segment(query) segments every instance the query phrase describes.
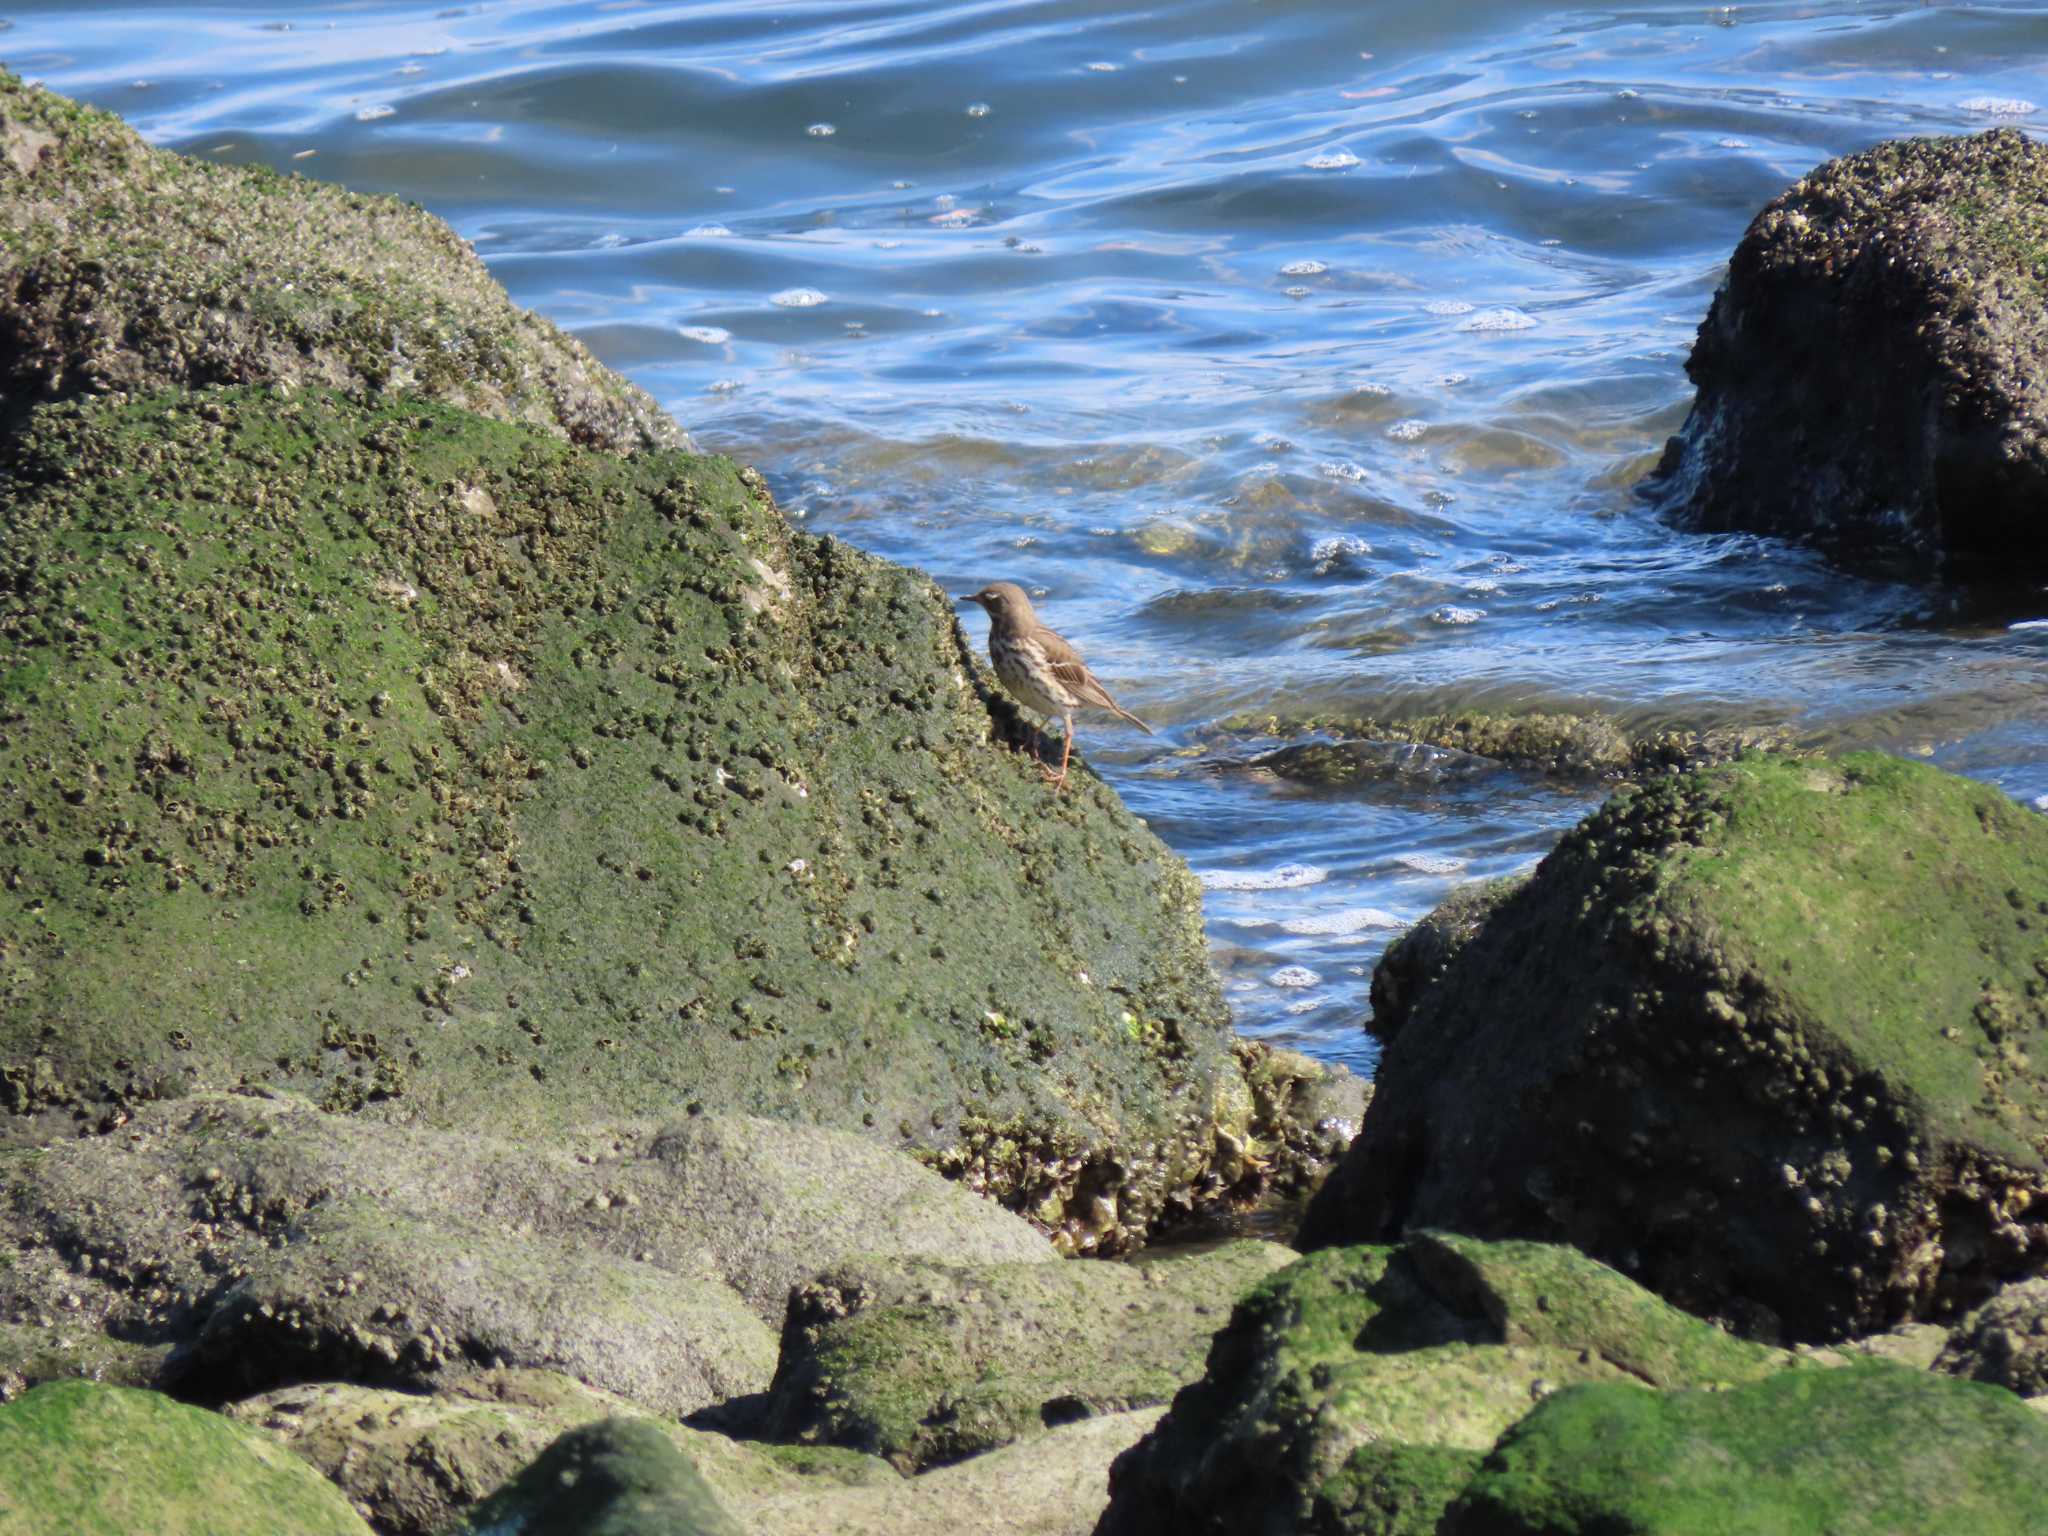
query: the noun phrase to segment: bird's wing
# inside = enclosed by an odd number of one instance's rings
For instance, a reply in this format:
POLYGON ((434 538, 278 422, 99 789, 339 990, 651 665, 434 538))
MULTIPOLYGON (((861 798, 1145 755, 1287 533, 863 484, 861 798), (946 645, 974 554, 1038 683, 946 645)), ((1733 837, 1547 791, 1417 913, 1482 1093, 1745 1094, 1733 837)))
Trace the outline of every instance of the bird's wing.
POLYGON ((1117 703, 1097 679, 1073 647, 1054 632, 1041 627, 1037 634, 1050 669, 1055 677, 1079 702, 1108 710, 1151 734, 1151 728, 1117 703))

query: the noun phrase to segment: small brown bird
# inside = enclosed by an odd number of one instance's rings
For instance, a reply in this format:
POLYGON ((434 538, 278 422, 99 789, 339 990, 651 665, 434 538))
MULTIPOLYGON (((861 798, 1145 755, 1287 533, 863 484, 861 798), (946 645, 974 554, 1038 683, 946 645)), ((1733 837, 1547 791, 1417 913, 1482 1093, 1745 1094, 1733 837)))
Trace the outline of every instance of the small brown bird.
POLYGON ((1065 726, 1059 771, 1051 778, 1056 791, 1063 787, 1069 765, 1076 709, 1084 706, 1105 709, 1152 735, 1151 728, 1116 702, 1066 640, 1039 621, 1025 592, 1013 582, 995 582, 965 599, 980 604, 990 617, 989 655, 996 674, 1006 690, 1022 704, 1048 717, 1058 716, 1065 726))

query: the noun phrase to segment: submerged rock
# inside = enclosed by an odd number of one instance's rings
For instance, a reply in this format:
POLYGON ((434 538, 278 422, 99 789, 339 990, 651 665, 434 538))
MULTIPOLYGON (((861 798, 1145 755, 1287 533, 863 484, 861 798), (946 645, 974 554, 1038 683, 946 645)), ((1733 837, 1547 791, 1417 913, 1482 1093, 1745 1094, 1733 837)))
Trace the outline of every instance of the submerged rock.
POLYGON ((1216 1139, 1248 1136, 1255 1110, 1204 949, 1197 882, 1092 775, 1060 798, 1006 741, 949 605, 925 577, 788 528, 753 475, 724 461, 653 452, 622 459, 446 408, 238 391, 41 409, 3 467, 0 637, 17 660, 0 678, 0 827, 7 843, 0 1096, 17 1140, 76 1122, 109 1129, 151 1098, 263 1082, 379 1118, 545 1137, 609 1115, 674 1115, 690 1104, 847 1128, 924 1155, 1087 1248, 1127 1244, 1176 1212, 1245 1184, 1216 1139))
POLYGON ((215 1414, 130 1388, 75 1381, 40 1386, 0 1408, 0 1532, 14 1536, 252 1536, 369 1536, 370 1529, 336 1488, 270 1438, 215 1414))
POLYGON ((857 1263, 836 1267, 792 1291, 765 1433, 771 1438, 833 1444, 880 1455, 909 1472, 971 1456, 1073 1420, 1164 1402, 1199 1373, 1209 1342, 1241 1292, 1296 1256, 1277 1244, 1242 1240, 1198 1253, 1158 1256, 1130 1264, 1081 1263, 967 1266, 926 1261, 857 1263))
POLYGON ((1387 1239, 1414 1225, 1569 1241, 1691 1309, 1805 1339, 1835 1339, 1973 1303, 1998 1282, 2048 1265, 2048 1231, 2035 1214, 2048 1185, 2048 1084, 2039 1065, 2048 1023, 2048 825, 1991 786, 1872 754, 1827 762, 1760 758, 1622 791, 1565 838, 1524 887, 1508 895, 1410 1006, 1386 1053, 1360 1135, 1312 1203, 1301 1235, 1305 1246, 1387 1239))
POLYGON ((1210 1348, 1206 1376, 1180 1393, 1158 1428, 1111 1467, 1112 1498, 1096 1536, 1237 1536, 1243 1532, 1322 1533, 1326 1536, 1427 1536, 1498 1436, 1550 1392, 1573 1383, 1623 1381, 1665 1386, 1745 1382, 1787 1367, 1790 1356, 1727 1336, 1571 1249, 1524 1243, 1492 1243, 1428 1232, 1398 1246, 1325 1250, 1269 1277, 1242 1300, 1210 1348))
POLYGON ((14 1261, 0 1266, 0 1314, 28 1325, 9 1330, 18 1378, 68 1374, 67 1358, 104 1357, 110 1340, 139 1340, 129 1376, 214 1402, 290 1384, 349 1379, 428 1390, 501 1365, 562 1369, 650 1409, 679 1415, 769 1385, 788 1290, 815 1272, 859 1254, 1057 1266, 1050 1247, 1028 1224, 898 1154, 842 1132, 710 1116, 594 1127, 548 1144, 385 1125, 320 1112, 301 1100, 234 1095, 200 1097, 143 1108, 117 1138, 85 1138, 0 1163, 0 1235, 14 1261))
POLYGON ((1898 140, 1818 167, 1766 207, 1745 233, 1686 364, 1699 395, 1648 490, 1687 524, 1706 529, 1746 529, 1816 540, 1844 555, 1930 557, 2008 579, 2048 570, 2048 356, 2048 149, 2014 128, 1971 138, 1898 140))
POLYGON ((1438 1529, 1445 1536, 1570 1536, 1591 1531, 1627 1536, 1679 1531, 1828 1532, 1832 1536, 1890 1536, 1903 1532, 2022 1536, 2048 1529, 2048 1420, 2003 1391, 1876 1362, 1834 1369, 1787 1372, 1727 1390, 1653 1392, 1629 1383, 1574 1387, 1547 1399, 1502 1439, 1438 1529))
POLYGON ((36 403, 81 395, 243 383, 335 389, 366 399, 418 394, 612 451, 680 446, 683 436, 661 407, 550 322, 514 305, 465 241, 418 206, 249 166, 217 165, 150 148, 123 122, 0 72, 0 318, 0 428, 16 428, 36 403))

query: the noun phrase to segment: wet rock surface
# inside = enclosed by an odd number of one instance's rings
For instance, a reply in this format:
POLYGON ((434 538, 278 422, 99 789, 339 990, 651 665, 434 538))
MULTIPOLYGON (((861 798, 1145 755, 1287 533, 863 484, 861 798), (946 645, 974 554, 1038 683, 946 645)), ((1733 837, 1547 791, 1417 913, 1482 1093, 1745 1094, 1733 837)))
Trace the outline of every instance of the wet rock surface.
POLYGON ((1853 560, 1886 554, 1947 560, 1955 570, 2012 579, 2048 569, 2048 528, 2038 513, 2048 480, 2048 386, 2043 386, 2048 324, 2043 318, 2048 257, 2048 150, 2013 128, 1969 138, 1901 140, 1821 165, 1765 208, 1746 232, 1686 364, 1699 393, 1688 420, 1668 448, 1651 495, 1689 524, 1706 529, 1747 529, 1815 540, 1853 560))
POLYGON ((1758 759, 1622 791, 1573 831, 1413 1003, 1386 1056, 1358 1139, 1312 1203, 1301 1236, 1308 1246, 1387 1238, 1418 1224, 1569 1241, 1691 1309, 1770 1335, 1828 1340, 1953 1311, 2048 1262, 2048 1231, 2029 1214, 2044 1185, 2048 1090, 2035 1064, 2048 1007, 2048 825, 1992 788, 1895 759, 1857 755, 1831 762, 1758 759))
POLYGON ((68 1373, 68 1360, 124 1347, 131 1377, 213 1402, 296 1383, 351 1379, 423 1389, 502 1365, 554 1367, 661 1412, 682 1413, 768 1386, 788 1289, 818 1268, 859 1252, 1054 1264, 1053 1252, 1029 1225, 901 1156, 844 1133, 709 1116, 595 1129, 549 1146, 369 1123, 285 1098, 210 1095, 147 1108, 119 1136, 79 1140, 0 1162, 0 1226, 15 1261, 0 1269, 0 1307, 20 1380, 68 1373))
POLYGON ((1906 1531, 2018 1536, 2048 1527, 2048 1421, 2008 1393, 1878 1362, 1834 1370, 1794 1371, 1726 1390, 1651 1392, 1629 1384, 1571 1388, 1548 1399, 1503 1438, 1439 1528, 1443 1536, 1558 1536, 1595 1530, 1630 1535, 1669 1531, 1822 1531, 1848 1536, 1887 1536, 1906 1531))
POLYGON ((1159 1255, 1128 1264, 957 1265, 930 1262, 856 1263, 824 1272, 792 1293, 764 1433, 770 1439, 827 1443, 883 1456, 908 1473, 970 1456, 1078 1419, 1166 1402, 1179 1387, 1199 1376, 1211 1335, 1222 1325, 1239 1293, 1296 1256, 1277 1244, 1243 1240, 1199 1253, 1159 1255))
POLYGON ((1115 1463, 1099 1536, 1308 1531, 1365 1536, 1429 1532, 1497 1437, 1549 1393, 1570 1383, 1623 1381, 1660 1386, 1742 1382, 1785 1368, 1790 1356, 1727 1336, 1570 1249, 1527 1243, 1490 1243, 1433 1232, 1394 1248, 1358 1247, 1315 1253, 1263 1281, 1240 1303, 1210 1349, 1204 1378, 1181 1392, 1157 1430, 1115 1463))
POLYGON ((262 1536, 368 1536, 369 1529, 337 1489, 268 1436, 155 1393, 74 1380, 43 1385, 0 1407, 0 1530, 15 1536, 62 1532, 74 1536, 262 1536))
POLYGON ((683 434, 651 398, 598 362, 578 340, 511 302, 467 243, 418 206, 256 168, 219 166, 150 148, 120 120, 0 73, 0 291, 0 426, 17 428, 34 404, 76 396, 241 383, 340 390, 363 400, 415 394, 612 451, 681 446, 683 434))

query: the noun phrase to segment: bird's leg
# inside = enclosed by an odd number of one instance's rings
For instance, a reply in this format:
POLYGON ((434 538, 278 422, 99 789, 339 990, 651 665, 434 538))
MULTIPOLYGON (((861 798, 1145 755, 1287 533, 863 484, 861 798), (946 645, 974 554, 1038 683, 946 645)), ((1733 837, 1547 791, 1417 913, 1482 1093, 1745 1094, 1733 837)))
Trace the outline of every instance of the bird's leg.
POLYGON ((1063 717, 1062 755, 1059 770, 1052 782, 1056 792, 1062 789, 1066 779, 1071 751, 1073 727, 1073 719, 1070 714, 1063 717))

